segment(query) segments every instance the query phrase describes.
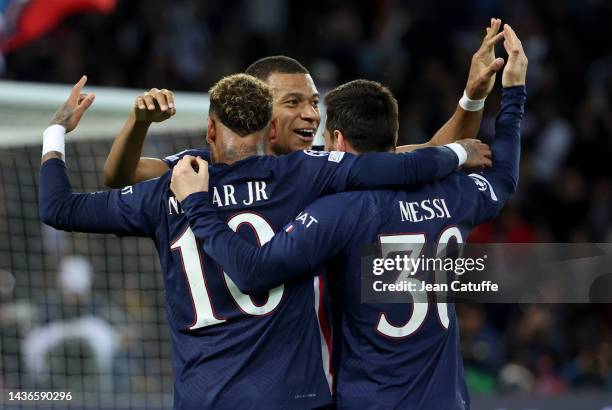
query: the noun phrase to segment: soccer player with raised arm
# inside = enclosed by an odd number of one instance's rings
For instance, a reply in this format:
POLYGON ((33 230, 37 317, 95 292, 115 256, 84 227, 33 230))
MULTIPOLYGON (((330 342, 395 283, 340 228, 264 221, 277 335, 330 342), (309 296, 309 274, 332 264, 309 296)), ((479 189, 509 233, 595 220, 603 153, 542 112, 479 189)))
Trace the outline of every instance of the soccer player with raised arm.
MULTIPOLYGON (((64 160, 64 134, 73 130, 95 96, 81 93, 86 80, 84 76, 74 87, 69 99, 58 109, 44 135, 39 197, 41 218, 45 223, 62 230, 152 237, 159 255, 164 279, 167 317, 170 326, 174 376, 174 408, 314 408, 331 403, 329 358, 318 320, 318 290, 311 276, 252 295, 245 294, 202 249, 192 232, 180 205, 170 190, 170 171, 158 178, 117 190, 85 194, 72 192, 64 160)), ((283 156, 258 156, 264 149, 265 140, 271 131, 272 93, 269 86, 251 76, 239 74, 222 79, 211 89, 207 137, 211 148, 211 159, 216 165, 210 168, 212 201, 226 222, 251 244, 265 243, 300 209, 320 196, 350 189, 368 189, 389 185, 421 184, 449 175, 462 163, 478 167, 490 163, 488 146, 471 139, 449 147, 431 147, 404 154, 376 153, 360 156, 337 152, 328 153, 296 152, 283 156)))
MULTIPOLYGON (((339 309, 338 321, 335 325, 334 355, 338 355, 336 400, 338 408, 368 409, 389 408, 424 409, 469 409, 469 397, 464 380, 462 361, 459 352, 459 337, 456 313, 453 304, 425 302, 406 304, 360 304, 361 280, 361 246, 374 243, 379 246, 383 257, 391 250, 411 251, 416 258, 425 243, 443 246, 451 240, 462 243, 473 226, 496 216, 517 187, 520 150, 520 127, 526 96, 525 84, 527 61, 520 41, 510 26, 505 25, 504 32, 508 60, 502 75, 503 95, 495 126, 496 134, 492 146, 494 157, 492 169, 468 175, 456 172, 442 180, 424 185, 417 190, 348 192, 321 198, 309 206, 265 245, 257 248, 234 234, 218 216, 207 191, 208 179, 206 163, 199 159, 199 173, 192 171, 188 160, 182 160, 174 169, 172 188, 181 202, 196 237, 202 238, 205 251, 216 260, 243 291, 255 293, 283 283, 291 283, 306 274, 317 271, 325 262, 334 278, 334 303, 339 309)), ((377 83, 357 80, 336 88, 326 96, 327 113, 326 138, 341 151, 358 153, 376 150, 392 150, 396 141, 397 117, 389 91, 377 83)))
MULTIPOLYGON (((307 69, 297 61, 285 56, 273 56, 260 59, 249 66, 244 73, 257 77, 271 86, 273 97, 273 118, 275 125, 275 132, 268 135, 267 154, 278 155, 311 148, 314 136, 320 122, 319 95, 314 82, 307 69)), ((104 167, 104 181, 107 186, 117 188, 160 176, 175 164, 185 154, 208 158, 208 152, 203 149, 190 149, 164 159, 140 158, 145 137, 151 124, 169 119, 181 107, 176 107, 173 94, 170 90, 153 88, 135 99, 134 105, 124 126, 115 139, 104 167)), ((397 152, 403 152, 426 146, 439 146, 466 138, 475 138, 479 130, 485 99, 493 87, 495 73, 501 68, 503 61, 499 58, 495 58, 494 47, 503 37, 498 32, 502 22, 498 19, 491 19, 482 43, 472 58, 464 94, 451 117, 426 144, 398 147, 397 152)))

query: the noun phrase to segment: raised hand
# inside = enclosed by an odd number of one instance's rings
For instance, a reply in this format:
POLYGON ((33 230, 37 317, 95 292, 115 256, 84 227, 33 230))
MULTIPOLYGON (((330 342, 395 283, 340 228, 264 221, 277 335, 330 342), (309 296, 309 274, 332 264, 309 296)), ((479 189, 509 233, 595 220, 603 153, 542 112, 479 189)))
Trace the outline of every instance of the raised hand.
POLYGON ((504 32, 498 33, 501 25, 501 20, 492 18, 490 25, 486 30, 486 34, 480 47, 472 57, 466 88, 466 93, 469 98, 475 100, 482 99, 488 96, 494 86, 495 80, 495 74, 503 67, 504 59, 495 57, 495 45, 504 38, 504 32))
POLYGON ((178 200, 183 201, 186 197, 195 192, 208 191, 209 187, 209 183, 208 162, 199 157, 194 157, 186 154, 175 166, 173 170, 170 187, 178 200))
POLYGON ((526 75, 528 63, 528 60, 523 49, 521 42, 512 28, 507 24, 505 24, 503 33, 505 38, 504 47, 508 55, 508 61, 504 69, 502 76, 502 87, 508 87, 522 85, 526 85, 526 75))
POLYGON ((61 105, 53 116, 50 122, 50 125, 58 124, 62 126, 69 132, 75 129, 86 110, 91 106, 95 98, 94 94, 81 93, 82 89, 87 81, 87 76, 82 76, 80 80, 73 86, 71 93, 67 100, 61 105))
POLYGON ((486 144, 477 139, 464 139, 456 142, 461 144, 468 154, 466 162, 463 165, 464 168, 469 169, 480 170, 486 167, 491 167, 492 163, 491 157, 492 153, 490 147, 486 144))
POLYGON ((153 88, 141 96, 137 97, 134 104, 134 112, 136 121, 143 122, 161 122, 173 116, 176 112, 174 101, 174 95, 170 90, 153 88))

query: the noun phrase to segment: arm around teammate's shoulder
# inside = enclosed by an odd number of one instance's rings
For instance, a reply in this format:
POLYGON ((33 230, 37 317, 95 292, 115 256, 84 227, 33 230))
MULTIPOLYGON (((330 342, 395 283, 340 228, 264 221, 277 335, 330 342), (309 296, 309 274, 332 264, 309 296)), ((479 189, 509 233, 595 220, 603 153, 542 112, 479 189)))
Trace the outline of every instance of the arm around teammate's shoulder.
POLYGON ((317 268, 346 245, 354 236, 355 231, 361 222, 367 223, 362 211, 370 209, 357 203, 351 205, 351 209, 347 208, 348 201, 340 197, 349 193, 328 196, 320 199, 309 206, 266 243, 260 247, 250 243, 229 228, 227 224, 221 220, 207 192, 196 192, 186 197, 182 202, 182 207, 189 220, 190 226, 196 237, 202 241, 205 252, 219 264, 243 293, 256 294, 306 275, 314 275, 317 268))
POLYGON ((282 231, 261 247, 251 244, 231 229, 219 216, 215 207, 210 200, 208 192, 196 192, 186 197, 181 204, 194 235, 202 242, 205 252, 219 264, 242 292, 248 294, 255 294, 265 291, 309 272, 311 268, 302 250, 296 247, 295 242, 282 231))
POLYGON ((491 152, 489 146, 475 139, 464 139, 457 142, 438 147, 427 147, 400 154, 380 153, 368 153, 359 155, 354 164, 349 174, 348 183, 349 188, 353 190, 362 189, 374 189, 392 186, 411 186, 432 183, 449 175, 461 166, 472 167, 487 167, 491 165, 491 152), (381 186, 380 181, 386 181, 386 184, 381 186))
POLYGON ((315 194, 312 198, 348 191, 419 185, 436 181, 449 175, 465 163, 472 163, 472 166, 490 165, 490 160, 483 151, 489 151, 489 147, 475 140, 464 140, 459 143, 450 144, 442 147, 429 147, 407 153, 397 154, 390 152, 370 152, 357 155, 339 151, 325 152, 317 152, 307 151, 294 153, 274 159, 279 166, 290 164, 294 168, 304 172, 302 176, 305 184, 309 184, 315 194), (474 149, 467 150, 468 145, 474 149))

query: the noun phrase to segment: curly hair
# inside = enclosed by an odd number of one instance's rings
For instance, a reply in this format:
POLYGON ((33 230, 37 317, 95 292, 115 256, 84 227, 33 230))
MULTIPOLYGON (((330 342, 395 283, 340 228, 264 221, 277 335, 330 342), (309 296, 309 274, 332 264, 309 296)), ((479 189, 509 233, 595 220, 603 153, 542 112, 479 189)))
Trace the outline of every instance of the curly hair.
POLYGON ((209 115, 216 115, 223 124, 237 134, 242 137, 261 130, 270 122, 272 115, 272 92, 268 85, 252 76, 244 74, 236 74, 225 77, 216 83, 209 91, 210 104, 209 109, 209 115))

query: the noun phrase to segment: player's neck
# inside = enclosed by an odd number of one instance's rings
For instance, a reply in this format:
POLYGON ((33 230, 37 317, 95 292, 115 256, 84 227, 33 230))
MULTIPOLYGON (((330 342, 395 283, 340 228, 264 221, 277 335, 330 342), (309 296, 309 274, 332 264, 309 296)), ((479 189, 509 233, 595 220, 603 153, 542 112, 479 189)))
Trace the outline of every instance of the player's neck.
POLYGON ((248 146, 243 144, 239 144, 234 146, 227 146, 217 155, 213 155, 213 163, 222 163, 230 165, 234 163, 252 156, 259 156, 264 155, 264 149, 260 145, 252 146, 248 146))

